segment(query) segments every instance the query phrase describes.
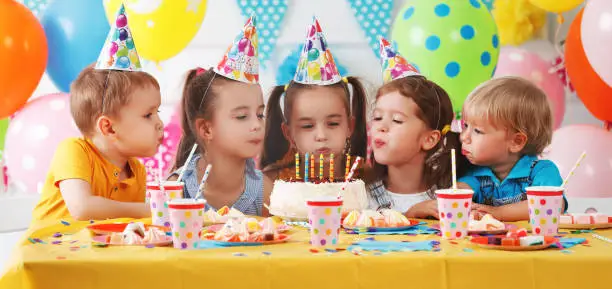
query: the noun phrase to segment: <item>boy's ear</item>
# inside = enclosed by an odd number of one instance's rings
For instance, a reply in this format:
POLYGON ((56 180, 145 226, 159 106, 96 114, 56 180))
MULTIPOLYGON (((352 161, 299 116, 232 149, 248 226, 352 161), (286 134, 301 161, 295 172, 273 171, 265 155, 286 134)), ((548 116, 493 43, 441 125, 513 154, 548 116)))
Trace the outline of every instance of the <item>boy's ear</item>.
POLYGON ((96 122, 96 131, 104 136, 116 138, 116 133, 112 126, 113 122, 112 121, 108 116, 103 115, 99 117, 98 118, 96 122))
POLYGON ((509 143, 509 148, 510 152, 514 153, 518 153, 522 151, 526 145, 528 140, 528 138, 525 134, 521 132, 517 132, 510 136, 509 143))

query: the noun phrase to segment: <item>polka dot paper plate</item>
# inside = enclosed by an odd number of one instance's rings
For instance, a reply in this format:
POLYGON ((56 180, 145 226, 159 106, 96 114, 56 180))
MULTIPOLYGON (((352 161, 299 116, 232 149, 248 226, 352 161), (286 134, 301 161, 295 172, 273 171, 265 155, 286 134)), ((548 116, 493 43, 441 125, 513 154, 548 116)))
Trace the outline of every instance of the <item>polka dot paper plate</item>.
POLYGON ((351 227, 343 226, 345 229, 350 230, 354 230, 359 231, 359 230, 371 232, 388 232, 403 231, 415 226, 416 226, 422 223, 419 221, 414 220, 409 220, 410 224, 410 225, 398 227, 351 227))
POLYGON ((270 245, 284 243, 289 241, 290 240, 290 236, 283 234, 279 234, 277 239, 271 241, 255 242, 230 242, 218 241, 211 239, 209 239, 209 241, 214 243, 215 245, 227 247, 253 246, 270 245))
MULTIPOLYGON (((128 223, 109 223, 105 224, 93 224, 86 227, 95 235, 107 235, 113 233, 120 233, 124 231, 128 223)), ((154 227, 158 229, 167 233, 170 232, 170 228, 160 226, 148 225, 144 224, 145 230, 149 230, 149 228, 154 227)))
POLYGON ((107 236, 101 235, 98 236, 94 236, 92 239, 93 242, 98 243, 116 246, 152 246, 159 247, 168 246, 172 244, 173 243, 172 238, 171 236, 163 236, 161 241, 143 244, 131 244, 117 243, 113 243, 109 241, 107 241, 107 236))
MULTIPOLYGON (((223 226, 225 224, 215 224, 213 225, 207 226, 204 230, 215 233, 219 231, 223 226)), ((289 231, 291 228, 292 227, 284 224, 282 224, 277 226, 277 230, 275 230, 279 233, 283 233, 289 231)))

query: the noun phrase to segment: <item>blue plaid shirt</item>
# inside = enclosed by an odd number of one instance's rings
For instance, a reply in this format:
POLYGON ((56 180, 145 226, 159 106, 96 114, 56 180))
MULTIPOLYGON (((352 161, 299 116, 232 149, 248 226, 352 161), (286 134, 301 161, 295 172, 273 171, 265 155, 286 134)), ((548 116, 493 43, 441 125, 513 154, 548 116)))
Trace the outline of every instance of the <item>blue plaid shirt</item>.
MULTIPOLYGON (((490 168, 478 166, 469 171, 465 176, 461 177, 458 181, 468 184, 474 190, 473 202, 493 206, 501 206, 519 202, 527 199, 526 192, 526 188, 530 186, 561 186, 563 181, 557 167, 552 161, 546 160, 540 160, 535 156, 526 155, 519 159, 505 179, 500 181, 490 168)), ((565 205, 565 210, 567 210, 567 201, 564 195, 565 205)))

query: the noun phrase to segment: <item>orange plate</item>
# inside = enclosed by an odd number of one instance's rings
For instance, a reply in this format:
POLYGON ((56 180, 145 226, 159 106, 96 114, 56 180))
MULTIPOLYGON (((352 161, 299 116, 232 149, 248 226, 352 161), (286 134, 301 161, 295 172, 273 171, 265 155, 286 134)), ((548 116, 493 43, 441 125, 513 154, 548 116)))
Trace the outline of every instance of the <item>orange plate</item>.
MULTIPOLYGON (((129 223, 108 223, 106 224, 94 224, 87 226, 90 231, 96 235, 107 235, 113 233, 120 233, 124 231, 128 224, 129 223)), ((145 230, 149 230, 149 228, 154 227, 159 229, 165 232, 170 232, 170 228, 163 227, 163 226, 148 225, 144 224, 145 230)))
POLYGON ((143 246, 152 245, 158 247, 167 246, 172 244, 172 237, 168 236, 163 236, 162 240, 157 242, 145 244, 131 244, 115 243, 107 242, 106 237, 108 237, 103 235, 99 235, 92 238, 93 242, 116 246, 143 246))

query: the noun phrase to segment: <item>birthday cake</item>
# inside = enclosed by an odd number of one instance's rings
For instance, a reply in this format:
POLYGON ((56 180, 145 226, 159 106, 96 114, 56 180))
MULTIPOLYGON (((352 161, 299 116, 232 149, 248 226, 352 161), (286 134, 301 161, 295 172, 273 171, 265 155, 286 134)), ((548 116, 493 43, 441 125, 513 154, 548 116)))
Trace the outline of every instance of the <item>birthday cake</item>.
POLYGON ((296 171, 295 176, 287 180, 280 179, 275 181, 272 193, 270 199, 270 213, 277 216, 295 219, 308 219, 308 214, 307 201, 314 198, 325 197, 333 197, 340 196, 343 201, 342 212, 345 214, 354 210, 360 211, 368 207, 368 199, 365 184, 362 180, 352 178, 360 160, 359 156, 356 158, 351 169, 349 171, 350 158, 347 154, 345 172, 345 183, 334 178, 334 158, 332 153, 328 158, 319 154, 317 166, 315 168, 315 160, 314 155, 305 154, 303 159, 300 155, 296 155, 296 171), (302 166, 300 160, 304 159, 304 165, 302 166), (318 166, 318 172, 314 169, 318 166))
MULTIPOLYGON (((307 200, 324 196, 337 196, 341 190, 343 183, 339 182, 326 182, 318 183, 276 180, 270 199, 270 213, 277 216, 294 218, 299 219, 306 219, 308 216, 307 200)), ((351 180, 341 195, 343 202, 342 210, 344 214, 354 210, 360 211, 367 208, 368 204, 367 194, 365 184, 362 180, 351 180)))

